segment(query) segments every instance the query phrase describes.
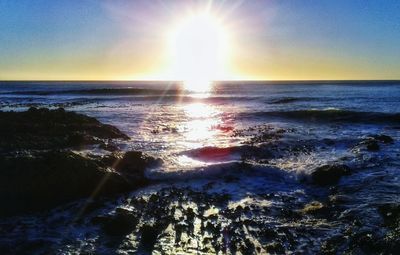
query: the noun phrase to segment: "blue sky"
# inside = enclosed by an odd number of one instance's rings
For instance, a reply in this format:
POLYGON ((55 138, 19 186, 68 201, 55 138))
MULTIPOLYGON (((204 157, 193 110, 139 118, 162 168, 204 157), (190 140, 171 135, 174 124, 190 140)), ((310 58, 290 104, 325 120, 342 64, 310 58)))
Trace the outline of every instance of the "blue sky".
MULTIPOLYGON (((206 1, 135 1, 55 0, 51 1, 37 0, 0 0, 0 79, 142 79, 163 78, 159 74, 168 67, 169 59, 166 49, 165 35, 179 18, 189 10, 200 10, 206 5, 206 1)), ((367 0, 337 0, 333 1, 291 0, 271 1, 210 1, 213 14, 221 18, 232 35, 233 50, 230 57, 230 67, 236 78, 251 79, 400 79, 400 1, 394 0, 377 1, 367 0)))

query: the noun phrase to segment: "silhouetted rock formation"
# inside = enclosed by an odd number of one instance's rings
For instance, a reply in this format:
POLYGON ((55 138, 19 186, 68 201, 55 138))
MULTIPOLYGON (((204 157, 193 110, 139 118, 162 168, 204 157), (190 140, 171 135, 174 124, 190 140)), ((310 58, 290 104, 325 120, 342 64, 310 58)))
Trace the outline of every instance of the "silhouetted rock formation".
POLYGON ((60 204, 84 197, 95 197, 99 195, 108 195, 131 190, 149 183, 144 174, 145 169, 150 165, 161 163, 155 159, 140 152, 133 151, 125 152, 117 152, 102 156, 83 156, 67 149, 71 147, 90 145, 105 145, 104 139, 129 139, 129 137, 113 126, 103 124, 93 118, 84 115, 71 112, 67 112, 62 109, 55 110, 30 108, 27 112, 0 112, 0 120, 2 124, 0 128, 0 190, 0 214, 3 215, 47 209, 60 204))

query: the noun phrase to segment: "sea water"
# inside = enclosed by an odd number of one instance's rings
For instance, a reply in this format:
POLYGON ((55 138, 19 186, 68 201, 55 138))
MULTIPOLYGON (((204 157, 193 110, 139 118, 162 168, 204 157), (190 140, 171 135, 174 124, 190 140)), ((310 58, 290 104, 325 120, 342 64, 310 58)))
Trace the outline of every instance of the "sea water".
MULTIPOLYGON (((299 242, 291 247, 289 241, 283 241, 284 251, 318 252, 321 245, 350 229, 354 222, 348 218, 357 218, 361 226, 354 231, 373 233, 381 230, 382 220, 379 209, 382 204, 399 204, 400 200, 400 142, 400 83, 396 82, 305 82, 217 82, 210 89, 199 92, 186 91, 184 85, 171 82, 0 82, 0 111, 22 111, 32 107, 64 108, 94 117, 104 123, 114 125, 132 138, 128 141, 119 141, 118 146, 124 150, 140 150, 163 160, 163 164, 147 171, 147 176, 161 184, 137 192, 135 196, 147 196, 161 188, 178 187, 211 194, 228 194, 231 198, 228 206, 249 205, 268 207, 273 211, 291 208, 295 211, 316 200, 328 204, 340 199, 337 213, 333 218, 319 217, 299 220, 307 233, 298 238, 309 245, 305 247, 299 242), (351 175, 342 177, 332 193, 332 187, 319 187, 310 182, 311 174, 318 167, 331 164, 345 164, 353 170, 351 175), (380 144, 380 150, 372 152, 362 147, 362 142, 371 137, 384 134, 393 137, 394 143, 380 144), (227 176, 231 170, 236 175, 233 182, 227 176), (274 193, 277 199, 269 198, 274 193)), ((40 217, 32 216, 28 219, 38 222, 32 225, 24 224, 25 217, 13 219, 22 226, 25 237, 45 239, 61 252, 82 250, 110 252, 97 241, 98 231, 84 224, 69 233, 69 240, 64 240, 62 222, 57 229, 40 230, 55 213, 40 217), (48 231, 54 231, 51 239, 48 231)), ((302 232, 294 224, 268 213, 254 212, 251 217, 267 217, 261 225, 270 224, 272 228, 283 229, 281 234, 292 231, 299 236, 302 232)), ((7 233, 0 243, 21 243, 18 231, 7 233)), ((167 240, 159 239, 160 247, 170 247, 169 252, 189 252, 177 249, 167 240)), ((115 208, 125 203, 116 199, 102 209, 111 213, 115 208)), ((260 243, 261 251, 266 251, 260 238, 255 233, 253 243, 260 243)), ((346 251, 350 245, 345 243, 338 251, 346 251)), ((65 209, 59 209, 63 214, 74 213, 65 209)), ((102 151, 91 151, 87 153, 102 153, 102 151)))

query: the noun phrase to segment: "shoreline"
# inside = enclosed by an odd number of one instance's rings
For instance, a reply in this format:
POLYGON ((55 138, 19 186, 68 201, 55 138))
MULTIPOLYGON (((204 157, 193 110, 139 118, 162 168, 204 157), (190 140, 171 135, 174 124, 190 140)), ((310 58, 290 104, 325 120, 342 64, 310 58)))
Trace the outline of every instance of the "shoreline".
MULTIPOLYGON (((400 219, 400 205, 389 201, 375 205, 376 211, 368 212, 369 217, 359 218, 365 212, 356 210, 347 213, 346 207, 352 208, 355 199, 349 190, 355 194, 370 189, 363 184, 367 171, 376 171, 380 164, 368 166, 374 159, 352 163, 354 159, 386 153, 396 141, 391 137, 384 134, 376 134, 344 143, 356 156, 319 166, 306 174, 285 171, 273 163, 280 158, 284 160, 292 154, 308 154, 320 147, 341 146, 339 141, 327 140, 309 143, 293 144, 287 138, 296 133, 296 129, 282 129, 270 125, 258 126, 234 131, 235 135, 246 138, 248 142, 234 149, 206 147, 186 152, 188 156, 204 160, 225 157, 233 153, 239 153, 241 162, 211 167, 212 174, 205 174, 190 178, 153 179, 145 172, 150 168, 166 163, 139 151, 124 151, 119 148, 118 140, 131 139, 114 127, 102 124, 93 118, 60 109, 53 110, 32 108, 24 112, 0 112, 0 119, 8 121, 2 126, 3 144, 2 175, 9 173, 7 181, 9 185, 7 201, 17 185, 31 187, 25 191, 28 195, 24 201, 23 189, 15 198, 17 211, 29 208, 24 215, 16 216, 14 210, 9 212, 10 217, 0 218, 1 233, 15 241, 8 242, 0 238, 0 250, 11 253, 27 250, 38 251, 56 249, 61 253, 73 252, 67 246, 59 245, 43 237, 40 242, 20 239, 18 232, 30 231, 35 226, 23 225, 24 221, 32 221, 43 230, 38 232, 46 236, 47 231, 58 229, 63 233, 65 224, 76 230, 67 230, 68 238, 80 238, 74 234, 86 235, 85 241, 89 247, 97 247, 95 252, 107 254, 126 249, 138 252, 149 252, 154 251, 172 253, 195 251, 206 253, 220 252, 249 254, 256 253, 284 253, 290 251, 313 253, 329 253, 371 250, 378 252, 395 251, 400 243, 396 239, 397 223, 400 219), (4 145, 12 145, 4 137, 20 142, 5 150, 4 145), (363 226, 369 219, 372 226, 366 233, 363 226), (19 230, 3 232, 15 224, 19 225, 19 230), (361 181, 359 188, 352 182, 354 178, 361 181), (99 149, 103 152, 95 154, 89 152, 99 149), (54 221, 54 227, 43 227, 54 221), (386 231, 376 232, 376 228, 382 228, 386 231), (78 150, 84 150, 86 154, 80 154, 78 150), (309 243, 306 249, 303 242, 309 243), (99 191, 98 183, 103 185, 99 191)), ((55 234, 54 239, 65 242, 63 235, 55 234)), ((13 206, 4 199, 1 206, 13 206)))

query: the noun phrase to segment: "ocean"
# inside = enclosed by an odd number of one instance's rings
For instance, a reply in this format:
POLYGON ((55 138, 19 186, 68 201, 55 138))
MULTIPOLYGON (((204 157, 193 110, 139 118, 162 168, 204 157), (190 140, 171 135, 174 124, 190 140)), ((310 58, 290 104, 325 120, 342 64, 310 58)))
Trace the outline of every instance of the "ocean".
MULTIPOLYGON (((208 213, 215 214, 221 237, 219 241, 226 246, 242 241, 256 253, 320 253, 322 248, 327 253, 356 252, 376 248, 389 238, 389 243, 399 243, 399 231, 389 225, 382 211, 400 204, 400 82, 393 81, 309 82, 254 82, 248 81, 220 82, 213 84, 209 90, 198 92, 187 91, 181 85, 170 82, 0 82, 0 111, 24 111, 31 107, 62 108, 95 117, 101 122, 115 126, 132 138, 127 141, 118 141, 118 146, 124 150, 139 150, 162 160, 162 164, 147 171, 147 176, 157 184, 109 200, 95 212, 114 214, 116 208, 129 208, 129 196, 147 198, 153 194, 172 187, 197 194, 181 202, 197 211, 202 201, 195 200, 199 193, 208 194, 212 200, 214 195, 229 195, 226 207, 211 203, 208 213), (351 173, 338 177, 338 181, 332 185, 321 185, 313 181, 313 171, 325 165, 344 165, 351 169, 351 173), (241 216, 246 223, 240 229, 238 236, 246 236, 247 240, 223 241, 226 236, 225 230, 235 226, 235 222, 223 213, 226 208, 239 208, 251 208, 241 216)), ((13 245, 40 240, 60 254, 85 252, 126 254, 140 250, 136 235, 131 236, 115 245, 104 243, 99 230, 88 221, 71 224, 67 220, 83 202, 77 201, 75 205, 38 215, 22 216, 1 220, 0 224, 17 226, 0 237, 0 245, 13 245)), ((176 245, 176 238, 168 237, 177 233, 177 227, 173 226, 159 234, 153 249, 159 253, 217 253, 217 244, 205 244, 208 234, 195 229, 186 233, 185 242, 176 245)), ((82 153, 105 154, 101 149, 92 149, 82 153)), ((171 205, 177 202, 171 198, 171 205)))

